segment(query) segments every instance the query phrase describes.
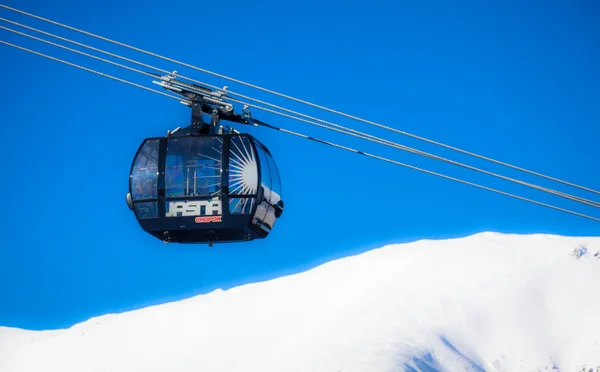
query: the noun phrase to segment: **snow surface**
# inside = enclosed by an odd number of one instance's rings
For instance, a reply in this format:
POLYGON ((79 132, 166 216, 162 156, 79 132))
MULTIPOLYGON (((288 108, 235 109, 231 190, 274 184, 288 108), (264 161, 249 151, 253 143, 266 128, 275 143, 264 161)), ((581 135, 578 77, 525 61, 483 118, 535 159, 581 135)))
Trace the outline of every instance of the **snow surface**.
POLYGON ((278 371, 342 372, 359 371, 581 371, 600 370, 600 237, 568 237, 544 235, 507 235, 495 233, 483 233, 464 238, 438 241, 424 240, 408 244, 392 245, 331 262, 302 273, 133 311, 94 318, 65 330, 33 331, 0 327, 0 371, 128 371, 278 371))

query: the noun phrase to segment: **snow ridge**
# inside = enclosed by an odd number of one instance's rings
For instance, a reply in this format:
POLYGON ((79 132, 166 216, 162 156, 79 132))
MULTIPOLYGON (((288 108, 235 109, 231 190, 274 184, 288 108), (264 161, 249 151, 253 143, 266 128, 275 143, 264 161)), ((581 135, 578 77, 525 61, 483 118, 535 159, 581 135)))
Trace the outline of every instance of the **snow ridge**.
POLYGON ((443 240, 423 240, 406 244, 390 245, 361 254, 330 262, 305 272, 174 302, 120 314, 111 314, 91 319, 64 330, 42 332, 0 327, 0 371, 37 371, 41 370, 80 371, 311 371, 554 371, 600 372, 600 237, 578 237, 482 233, 463 238, 443 240))

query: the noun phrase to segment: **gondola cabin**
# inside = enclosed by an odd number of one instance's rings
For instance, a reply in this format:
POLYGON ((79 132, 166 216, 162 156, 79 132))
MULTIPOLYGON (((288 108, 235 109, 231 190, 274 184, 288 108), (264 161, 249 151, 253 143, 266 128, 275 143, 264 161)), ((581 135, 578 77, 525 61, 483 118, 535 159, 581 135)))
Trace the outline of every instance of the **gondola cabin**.
MULTIPOLYGON (((268 237, 283 210, 282 189, 278 170, 270 151, 252 135, 235 132, 227 133, 218 124, 221 112, 212 109, 212 125, 203 122, 202 113, 211 109, 197 99, 193 103, 192 125, 184 130, 168 133, 165 137, 145 139, 134 156, 130 171, 127 203, 143 230, 164 242, 196 243, 241 242, 268 237)), ((237 121, 247 121, 237 116, 237 121)), ((232 120, 230 114, 227 119, 232 120)))
POLYGON ((283 207, 280 178, 276 165, 268 149, 253 136, 246 134, 226 134, 180 137, 152 138, 146 139, 139 148, 132 165, 130 175, 128 202, 142 228, 157 238, 166 242, 193 243, 246 241, 267 236, 273 228, 276 220, 281 214, 283 207))

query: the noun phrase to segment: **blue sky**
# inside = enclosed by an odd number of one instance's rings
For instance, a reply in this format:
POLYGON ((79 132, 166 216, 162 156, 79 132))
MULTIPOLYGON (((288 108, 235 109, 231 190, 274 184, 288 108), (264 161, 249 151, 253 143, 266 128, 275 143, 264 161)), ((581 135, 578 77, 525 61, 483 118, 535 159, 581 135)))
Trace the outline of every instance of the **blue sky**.
MULTIPOLYGON (((234 245, 196 246, 165 245, 142 231, 125 203, 131 159, 143 139, 189 123, 190 110, 176 101, 1 45, 2 84, 0 112, 4 142, 0 149, 4 176, 0 186, 6 208, 0 229, 0 325, 37 329, 66 327, 94 316, 133 309, 302 271, 333 259, 363 252, 390 243, 463 236, 482 231, 599 235, 599 223, 265 129, 247 128, 271 149, 280 170, 286 209, 269 239, 234 245)), ((435 140, 600 190, 597 168, 600 109, 600 49, 599 8, 593 1, 511 2, 359 2, 193 2, 181 7, 143 2, 104 1, 85 4, 68 0, 58 3, 7 0, 5 4, 214 71, 435 140)), ((320 111, 61 29, 2 9, 0 16, 56 33, 230 89, 441 155, 567 192, 574 190, 354 121, 320 111)), ((256 118, 277 125, 556 205, 599 216, 598 210, 445 164, 254 110, 256 118)), ((0 30, 0 38, 146 85, 150 79, 0 30)))

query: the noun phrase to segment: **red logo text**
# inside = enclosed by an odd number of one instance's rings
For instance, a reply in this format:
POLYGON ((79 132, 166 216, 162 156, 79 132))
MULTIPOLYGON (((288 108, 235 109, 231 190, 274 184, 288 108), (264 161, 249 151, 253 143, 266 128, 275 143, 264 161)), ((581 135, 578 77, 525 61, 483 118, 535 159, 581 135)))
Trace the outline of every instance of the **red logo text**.
POLYGON ((201 223, 218 222, 222 222, 222 216, 207 216, 203 217, 196 217, 195 220, 196 223, 201 223))

